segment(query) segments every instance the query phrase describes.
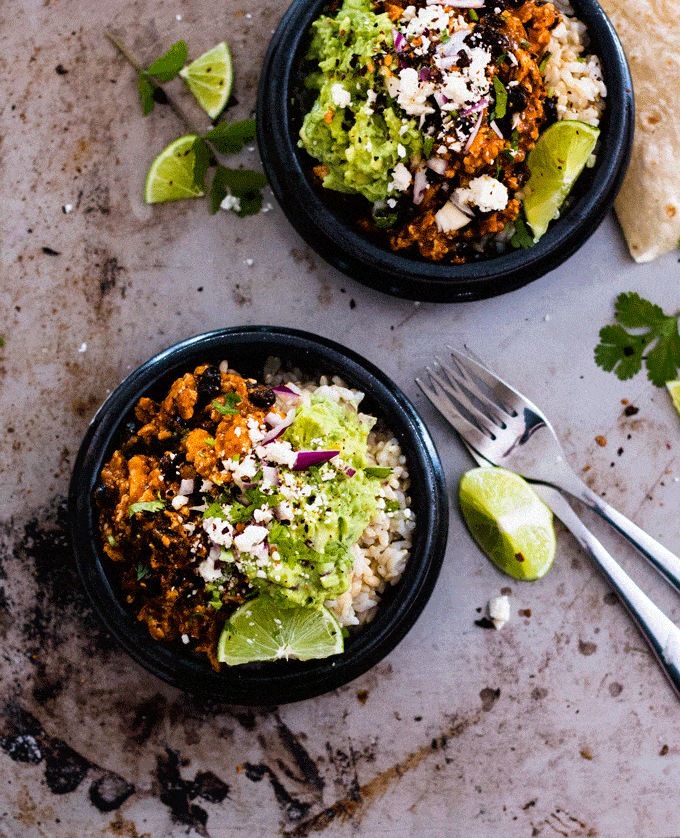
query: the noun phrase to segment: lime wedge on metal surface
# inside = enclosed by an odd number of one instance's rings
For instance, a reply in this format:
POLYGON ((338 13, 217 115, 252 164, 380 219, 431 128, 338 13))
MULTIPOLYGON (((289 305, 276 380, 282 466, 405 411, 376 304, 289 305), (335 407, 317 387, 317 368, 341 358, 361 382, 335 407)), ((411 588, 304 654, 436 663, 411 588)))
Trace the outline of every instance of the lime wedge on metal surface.
POLYGON ((672 380, 666 382, 666 386, 671 397, 673 405, 677 413, 680 414, 680 380, 672 380))
POLYGON ((153 203, 187 198, 200 197, 205 193, 194 183, 194 172, 195 156, 193 145, 197 137, 193 135, 186 135, 173 142, 154 160, 147 177, 145 189, 145 199, 147 203, 153 203))
POLYGON ((555 216, 583 169, 596 144, 600 130, 581 121, 565 120, 554 123, 540 137, 529 155, 527 162, 530 173, 524 205, 525 214, 536 241, 545 233, 550 222, 555 216))
POLYGON ((182 69, 179 73, 188 86, 200 105, 213 120, 223 111, 231 93, 233 75, 231 55, 225 42, 221 42, 182 69))
POLYGON ((325 607, 282 607, 265 596, 260 596, 240 607, 227 622, 219 639, 217 654, 219 661, 232 665, 255 661, 263 661, 293 658, 303 660, 326 657, 344 652, 344 643, 341 628, 334 616, 325 607))
POLYGON ((556 544, 552 513, 524 479, 513 473, 500 468, 480 467, 469 471, 462 476, 459 486, 459 498, 462 514, 471 533, 482 550, 500 570, 519 580, 533 580, 542 577, 551 565, 555 554, 556 544))

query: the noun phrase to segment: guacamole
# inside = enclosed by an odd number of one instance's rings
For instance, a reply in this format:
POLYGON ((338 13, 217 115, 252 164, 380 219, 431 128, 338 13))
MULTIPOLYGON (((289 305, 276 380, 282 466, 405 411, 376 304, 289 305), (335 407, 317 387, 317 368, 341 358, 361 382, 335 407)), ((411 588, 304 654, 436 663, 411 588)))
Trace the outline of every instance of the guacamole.
POLYGON ((300 146, 322 164, 318 171, 324 187, 346 193, 359 193, 372 202, 386 200, 392 192, 394 176, 409 166, 412 159, 421 159, 422 135, 414 118, 405 118, 385 96, 383 77, 391 71, 384 61, 391 62, 394 51, 392 23, 386 14, 374 14, 371 0, 346 0, 334 17, 323 16, 313 23, 313 35, 307 58, 320 68, 308 76, 307 85, 318 92, 314 105, 305 117, 300 133, 300 146))

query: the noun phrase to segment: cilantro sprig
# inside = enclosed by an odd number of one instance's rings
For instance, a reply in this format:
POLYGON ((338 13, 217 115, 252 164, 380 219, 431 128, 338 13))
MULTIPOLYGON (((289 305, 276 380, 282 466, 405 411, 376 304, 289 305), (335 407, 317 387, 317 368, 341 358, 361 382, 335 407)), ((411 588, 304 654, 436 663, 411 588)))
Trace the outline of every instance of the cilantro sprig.
POLYGON ((165 503, 159 499, 157 500, 132 503, 129 507, 129 516, 132 517, 139 512, 149 512, 154 513, 163 510, 165 507, 165 503))
POLYGON ((243 400, 238 393, 232 392, 230 393, 224 394, 225 405, 214 399, 211 406, 219 413, 223 415, 237 415, 241 412, 235 407, 243 400))
POLYGON ((150 77, 154 77, 160 83, 168 82, 177 76, 187 60, 188 56, 188 49, 185 41, 181 40, 171 46, 167 52, 151 64, 147 70, 138 72, 139 78, 138 83, 140 96, 144 115, 148 115, 153 110, 155 103, 154 93, 157 88, 150 77))
POLYGON ((262 190, 268 183, 262 172, 246 169, 233 169, 220 162, 218 155, 239 153, 246 144, 254 141, 256 136, 256 125, 254 120, 243 120, 231 123, 221 122, 204 132, 200 131, 161 86, 177 77, 188 58, 188 48, 183 39, 172 45, 165 54, 157 59, 146 69, 133 59, 120 41, 107 31, 106 36, 138 74, 138 86, 143 114, 147 115, 152 112, 156 103, 168 105, 174 113, 196 139, 193 144, 194 158, 194 185, 205 192, 205 182, 208 170, 215 167, 209 192, 212 215, 218 211, 224 199, 229 195, 235 199, 230 209, 240 217, 255 214, 261 209, 263 201, 262 190))
POLYGON ((680 312, 673 315, 665 314, 661 307, 641 297, 636 292, 621 293, 616 299, 615 310, 617 324, 604 326, 599 333, 600 341, 594 352, 596 364, 608 372, 614 371, 620 380, 630 379, 641 370, 644 362, 648 378, 655 386, 663 386, 667 381, 676 379, 680 365, 680 335, 678 329, 680 312))

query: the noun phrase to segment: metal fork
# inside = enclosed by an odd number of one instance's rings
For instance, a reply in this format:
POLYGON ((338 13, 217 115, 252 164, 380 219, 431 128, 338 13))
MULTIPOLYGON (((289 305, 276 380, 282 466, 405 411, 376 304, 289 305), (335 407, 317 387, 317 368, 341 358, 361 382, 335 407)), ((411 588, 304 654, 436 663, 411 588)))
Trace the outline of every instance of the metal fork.
POLYGON ((447 346, 454 363, 449 365, 436 358, 436 366, 427 368, 428 381, 416 378, 417 385, 474 451, 493 464, 515 472, 529 479, 552 485, 570 494, 599 515, 631 543, 676 590, 680 593, 680 559, 590 490, 568 465, 561 445, 552 426, 541 410, 479 361, 447 346))
MULTIPOLYGON (((680 697, 680 630, 649 598, 625 572, 593 534, 589 531, 557 489, 544 483, 532 483, 533 489, 572 534, 583 549, 592 557, 647 641, 677 696, 680 697)), ((463 439, 464 444, 472 457, 480 466, 491 466, 490 462, 481 456, 463 439)))

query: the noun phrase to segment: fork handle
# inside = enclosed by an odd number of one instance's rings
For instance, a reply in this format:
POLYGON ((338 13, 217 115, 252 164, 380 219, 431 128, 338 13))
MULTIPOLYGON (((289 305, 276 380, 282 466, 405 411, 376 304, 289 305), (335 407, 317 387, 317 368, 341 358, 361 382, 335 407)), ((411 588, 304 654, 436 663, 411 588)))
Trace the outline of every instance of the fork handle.
POLYGON ((598 496, 577 477, 573 475, 573 481, 569 480, 555 484, 572 495, 605 520, 637 549, 658 572, 680 593, 680 559, 673 553, 598 496))
POLYGON ((597 539, 587 528, 556 489, 546 485, 533 484, 534 489, 570 531, 586 552, 595 560, 650 646, 677 696, 680 697, 680 630, 649 598, 625 572, 597 539))

